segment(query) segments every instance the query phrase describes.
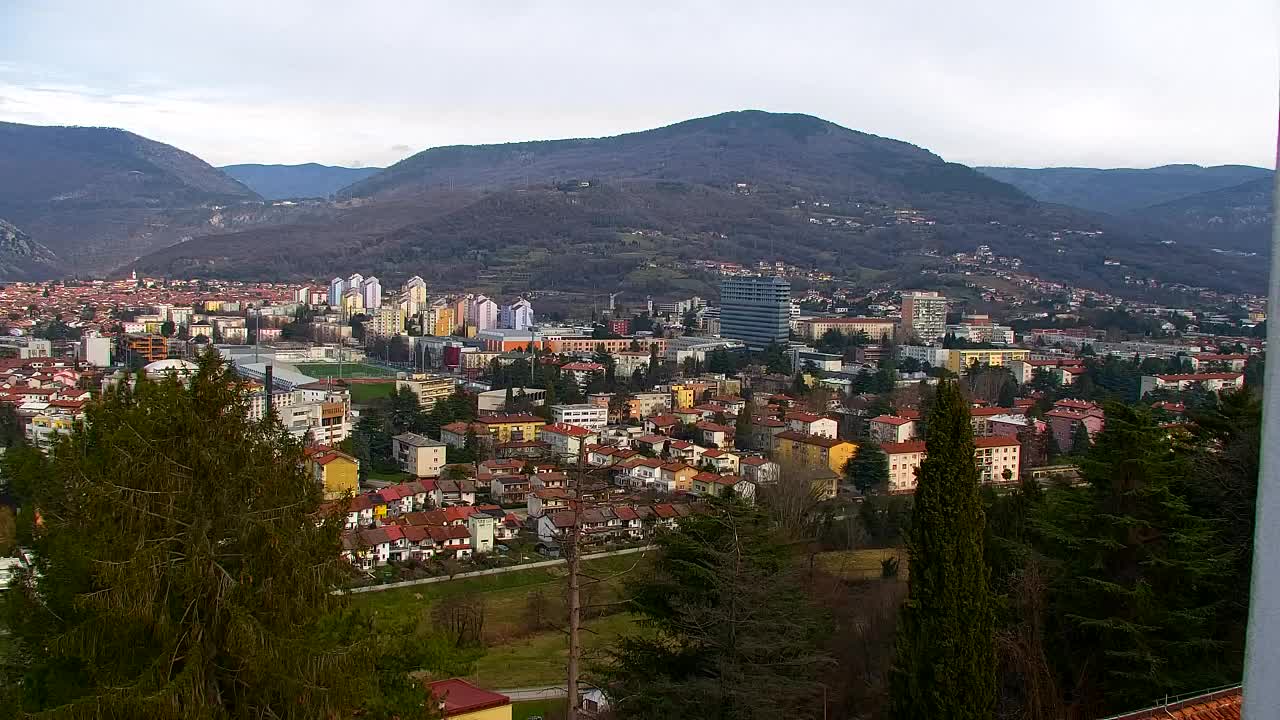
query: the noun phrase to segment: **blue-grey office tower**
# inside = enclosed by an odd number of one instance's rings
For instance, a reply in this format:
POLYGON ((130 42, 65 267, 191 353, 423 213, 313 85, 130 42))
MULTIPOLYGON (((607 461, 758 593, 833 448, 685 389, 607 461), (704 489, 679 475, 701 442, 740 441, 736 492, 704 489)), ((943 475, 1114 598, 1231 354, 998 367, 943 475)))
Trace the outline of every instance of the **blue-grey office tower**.
POLYGON ((789 337, 790 285, 786 279, 774 276, 758 277, 731 277, 723 280, 721 286, 720 313, 720 333, 723 338, 742 340, 751 350, 760 350, 773 341, 784 345, 789 337))

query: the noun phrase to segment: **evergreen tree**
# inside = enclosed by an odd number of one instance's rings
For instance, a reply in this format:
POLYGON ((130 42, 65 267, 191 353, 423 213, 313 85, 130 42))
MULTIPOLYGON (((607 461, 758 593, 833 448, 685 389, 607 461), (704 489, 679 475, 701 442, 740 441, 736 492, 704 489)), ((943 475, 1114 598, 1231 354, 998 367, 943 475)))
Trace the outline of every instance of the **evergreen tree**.
POLYGON ((735 446, 739 449, 748 449, 751 441, 751 433, 752 427, 750 405, 749 403, 738 412, 735 421, 735 446))
POLYGON ((683 517, 677 530, 656 537, 659 552, 651 573, 627 584, 633 611, 639 613, 652 632, 622 637, 600 672, 616 718, 656 720, 692 718, 731 720, 763 720, 781 717, 814 718, 823 714, 823 686, 820 679, 830 668, 829 658, 818 648, 823 634, 817 611, 796 588, 803 580, 786 544, 769 525, 761 510, 736 499, 714 500, 708 512, 683 517))
POLYGON ((897 657, 891 680, 892 716, 898 720, 924 718, 972 720, 992 718, 996 696, 996 659, 993 634, 994 624, 984 547, 985 523, 968 409, 955 381, 942 381, 939 385, 929 421, 928 456, 920 468, 909 539, 909 594, 900 616, 897 657))
POLYGON ((1155 698, 1238 681, 1240 665, 1224 661, 1224 643, 1212 633, 1215 618, 1225 600, 1222 581, 1232 565, 1232 550, 1222 546, 1211 523, 1193 513, 1183 493, 1198 482, 1189 478, 1187 460, 1176 448, 1168 433, 1141 410, 1117 404, 1106 405, 1106 426, 1081 466, 1086 488, 1060 487, 1051 490, 1036 516, 1034 531, 1043 539, 1036 544, 1055 569, 1050 588, 1051 636, 1061 639, 1055 654, 1063 687, 1077 688, 1073 703, 1088 717, 1144 705, 1155 698))
POLYGON ((345 580, 340 540, 343 513, 318 515, 322 491, 302 467, 302 447, 277 424, 249 421, 244 388, 212 350, 201 357, 188 389, 172 378, 156 383, 140 377, 134 390, 122 386, 88 408, 86 422, 56 444, 49 457, 23 466, 23 484, 40 510, 41 525, 30 528, 37 569, 0 599, 16 650, 3 655, 2 708, 60 718, 320 718, 356 715, 377 674, 371 627, 356 616, 339 612, 344 598, 330 593, 345 580))
POLYGON ((877 442, 866 442, 859 445, 855 455, 847 462, 844 470, 846 478, 863 494, 871 492, 883 492, 887 487, 889 479, 889 467, 888 458, 877 442))
POLYGON ((1088 452, 1092 445, 1092 441, 1087 426, 1082 422, 1078 422, 1073 429, 1072 434, 1072 444, 1071 453, 1074 455, 1082 455, 1088 452))
POLYGON ((998 395, 997 403, 1000 407, 1009 408, 1014 407, 1016 400, 1016 381, 1009 377, 1001 386, 998 395))

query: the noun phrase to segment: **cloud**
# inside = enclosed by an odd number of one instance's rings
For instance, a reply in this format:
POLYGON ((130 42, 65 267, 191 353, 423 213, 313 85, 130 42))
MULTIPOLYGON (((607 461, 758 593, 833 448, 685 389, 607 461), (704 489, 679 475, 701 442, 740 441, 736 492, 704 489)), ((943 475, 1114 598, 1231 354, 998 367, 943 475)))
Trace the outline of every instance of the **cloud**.
POLYGON ((905 3, 820 0, 783 6, 764 0, 632 5, 570 0, 535 0, 518 4, 387 1, 372 8, 331 0, 287 0, 266 4, 242 0, 178 7, 165 0, 135 0, 124 5, 80 0, 51 0, 7 6, 0 36, 6 57, 0 64, 0 120, 120 126, 196 153, 213 162, 340 162, 351 157, 382 166, 430 146, 616 134, 745 107, 816 114, 845 126, 916 143, 954 161, 976 164, 1149 166, 1171 162, 1271 164, 1275 155, 1275 9, 1268 0, 1222 0, 1208 13, 1202 0, 1089 0, 1052 4, 1007 0, 961 5, 939 0, 905 3))

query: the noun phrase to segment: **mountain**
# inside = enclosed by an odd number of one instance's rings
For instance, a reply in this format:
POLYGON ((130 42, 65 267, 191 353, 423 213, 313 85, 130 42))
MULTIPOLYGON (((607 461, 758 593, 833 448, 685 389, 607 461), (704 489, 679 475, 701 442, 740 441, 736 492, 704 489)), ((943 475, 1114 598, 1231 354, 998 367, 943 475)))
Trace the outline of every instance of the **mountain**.
POLYGON ((309 163, 297 165, 287 165, 239 164, 220 167, 220 170, 268 200, 296 198, 322 198, 330 196, 346 186, 364 179, 378 172, 382 168, 352 168, 309 163))
POLYGON ((55 271, 57 259, 49 249, 33 241, 23 230, 0 218, 0 278, 7 280, 21 280, 42 279, 51 276, 55 271))
POLYGON ((1266 268, 1189 244, 1170 246, 1139 222, 1036 201, 1015 188, 904 142, 865 134, 814 117, 750 111, 724 114, 616 137, 428 149, 347 188, 311 221, 200 237, 156 251, 120 271, 249 279, 322 278, 357 270, 391 282, 418 273, 438 288, 479 290, 502 294, 535 290, 548 297, 566 293, 579 298, 615 291, 660 296, 716 294, 716 278, 697 268, 697 260, 783 261, 876 283, 918 283, 921 271, 939 268, 947 255, 988 244, 997 253, 1019 256, 1030 271, 1087 287, 1124 288, 1130 277, 1237 288, 1264 285, 1266 268))
POLYGON ((1029 198, 1009 185, 992 180, 966 166, 954 164, 909 143, 854 131, 812 116, 748 110, 691 120, 652 130, 602 138, 541 141, 493 145, 440 147, 423 151, 341 191, 341 197, 388 198, 415 196, 434 189, 495 189, 576 181, 614 183, 637 180, 686 182, 733 191, 743 182, 745 192, 787 193, 812 200, 824 197, 856 202, 897 203, 958 195, 998 203, 1030 204, 1029 198))
POLYGON ((1250 181, 1272 177, 1272 170, 1250 166, 1230 165, 1207 167, 1184 164, 1142 169, 1049 168, 979 167, 979 171, 997 180, 1011 184, 1039 201, 1067 205, 1100 212, 1116 213, 1137 210, 1205 192, 1226 188, 1250 181))
POLYGON ((1185 242, 1192 242, 1222 251, 1266 254, 1270 248, 1272 226, 1274 219, 1274 178, 1263 177, 1233 186, 1192 195, 1141 209, 1135 213, 1146 220, 1160 225, 1181 236, 1185 242))
POLYGON ((62 270, 70 272, 105 271, 140 254, 209 230, 209 220, 220 207, 261 200, 252 190, 187 152, 123 130, 109 128, 36 126, 0 122, 0 215, 55 253, 62 270))

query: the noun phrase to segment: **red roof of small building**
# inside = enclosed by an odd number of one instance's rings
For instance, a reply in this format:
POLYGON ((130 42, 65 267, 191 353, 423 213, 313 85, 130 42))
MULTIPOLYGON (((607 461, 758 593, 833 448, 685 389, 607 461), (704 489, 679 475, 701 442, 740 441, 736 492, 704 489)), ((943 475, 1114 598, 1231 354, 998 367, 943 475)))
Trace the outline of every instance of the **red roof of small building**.
POLYGON ((562 423, 554 423, 556 424, 544 425, 539 432, 547 432, 577 438, 583 438, 594 434, 591 430, 579 426, 562 423))
POLYGON ((914 421, 910 418, 886 415, 881 415, 872 419, 870 422, 895 426, 901 426, 914 421))

